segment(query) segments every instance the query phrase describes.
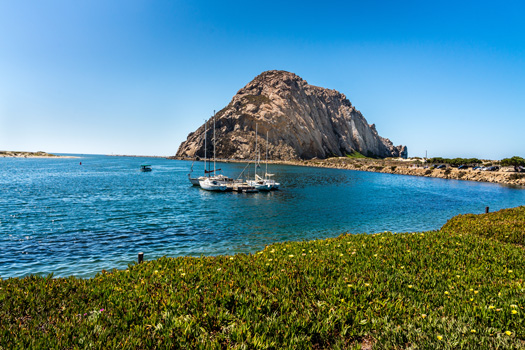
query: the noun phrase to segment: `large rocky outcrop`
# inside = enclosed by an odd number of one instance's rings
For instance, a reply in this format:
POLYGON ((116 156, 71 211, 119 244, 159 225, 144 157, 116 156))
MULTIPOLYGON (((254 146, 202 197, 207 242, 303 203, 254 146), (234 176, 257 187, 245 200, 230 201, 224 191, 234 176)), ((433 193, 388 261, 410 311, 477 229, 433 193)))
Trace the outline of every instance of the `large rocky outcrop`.
MULTIPOLYGON (((266 136, 268 131, 268 151, 270 159, 295 159, 326 158, 332 156, 343 156, 356 151, 364 155, 380 157, 407 157, 407 146, 394 146, 391 141, 378 135, 374 124, 369 125, 362 115, 343 94, 337 91, 310 85, 304 80, 290 72, 273 70, 262 73, 238 92, 227 106, 216 114, 216 158, 251 159, 255 158, 255 132, 257 123, 259 150, 263 159, 266 148, 266 136)), ((177 157, 203 157, 205 126, 201 125, 196 131, 189 134, 187 139, 179 146, 177 157)), ((208 123, 207 146, 208 156, 212 156, 213 118, 208 123)))

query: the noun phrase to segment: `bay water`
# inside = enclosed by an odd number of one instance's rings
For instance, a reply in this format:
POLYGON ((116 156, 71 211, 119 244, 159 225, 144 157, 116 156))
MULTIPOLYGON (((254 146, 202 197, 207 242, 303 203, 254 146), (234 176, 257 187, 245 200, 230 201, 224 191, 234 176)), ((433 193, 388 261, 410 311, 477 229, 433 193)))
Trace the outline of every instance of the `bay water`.
MULTIPOLYGON (((450 218, 459 214, 484 212, 486 205, 492 210, 525 205, 525 189, 494 184, 343 170, 269 164, 269 170, 281 184, 281 190, 267 193, 246 194, 209 192, 191 186, 187 177, 193 162, 153 158, 125 157, 77 154, 78 158, 58 159, 0 158, 0 278, 21 277, 33 274, 42 275, 91 277, 102 270, 121 269, 136 261, 138 252, 144 252, 146 260, 160 257, 193 256, 246 253, 253 253, 275 242, 320 239, 347 233, 406 232, 437 230, 450 218), (145 173, 139 171, 140 164, 152 164, 153 172, 145 173)), ((237 177, 247 165, 240 163, 216 163, 225 175, 237 177)), ((194 176, 203 175, 203 162, 194 162, 194 176)), ((248 168, 253 176, 253 165, 248 168)))

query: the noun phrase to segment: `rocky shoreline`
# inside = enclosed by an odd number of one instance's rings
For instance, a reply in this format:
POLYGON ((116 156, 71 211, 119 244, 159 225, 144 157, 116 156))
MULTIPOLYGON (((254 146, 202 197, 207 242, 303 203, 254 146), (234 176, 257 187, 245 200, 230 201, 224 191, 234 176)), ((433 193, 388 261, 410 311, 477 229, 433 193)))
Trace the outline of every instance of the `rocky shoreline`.
POLYGON ((470 169, 458 170, 457 168, 449 167, 442 169, 435 169, 411 162, 407 161, 385 160, 357 159, 352 159, 341 157, 322 160, 314 160, 287 162, 286 163, 296 165, 322 167, 386 173, 393 174, 419 176, 449 179, 485 182, 496 183, 504 185, 519 186, 525 186, 525 173, 515 173, 511 167, 503 168, 498 171, 483 171, 470 169))
MULTIPOLYGON (((330 168, 375 172, 403 175, 421 176, 448 179, 472 181, 496 183, 504 185, 525 187, 525 173, 515 173, 511 167, 505 167, 497 171, 483 171, 470 169, 460 170, 456 168, 450 167, 443 169, 433 169, 416 161, 404 160, 376 159, 362 158, 332 157, 334 158, 303 160, 269 161, 269 163, 276 164, 330 168)), ((248 162, 245 160, 221 159, 220 162, 248 162)), ((170 159, 190 160, 194 159, 179 157, 173 157, 170 159)))

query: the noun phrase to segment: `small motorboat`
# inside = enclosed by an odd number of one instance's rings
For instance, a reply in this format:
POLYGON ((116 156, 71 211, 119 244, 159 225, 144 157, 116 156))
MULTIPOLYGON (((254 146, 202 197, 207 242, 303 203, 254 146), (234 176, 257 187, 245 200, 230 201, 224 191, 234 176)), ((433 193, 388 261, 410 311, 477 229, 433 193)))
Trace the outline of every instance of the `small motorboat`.
POLYGON ((141 165, 140 167, 140 171, 143 172, 151 172, 152 170, 151 165, 141 165))

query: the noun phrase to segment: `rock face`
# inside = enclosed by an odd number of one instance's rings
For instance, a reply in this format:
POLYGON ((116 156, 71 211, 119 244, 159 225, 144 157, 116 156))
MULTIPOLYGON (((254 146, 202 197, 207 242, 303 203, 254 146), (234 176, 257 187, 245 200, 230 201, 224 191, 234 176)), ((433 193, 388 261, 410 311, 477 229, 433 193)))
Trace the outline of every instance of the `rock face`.
MULTIPOLYGON (((336 91, 310 85, 304 80, 290 72, 273 70, 262 73, 238 92, 227 106, 216 114, 216 157, 231 159, 254 159, 256 155, 255 146, 255 132, 257 123, 259 151, 263 160, 267 146, 270 159, 279 160, 325 158, 333 156, 344 156, 356 151, 366 156, 385 157, 407 157, 407 146, 394 146, 391 141, 378 135, 374 124, 369 125, 362 115, 342 93, 336 91), (268 147, 265 143, 268 132, 268 147)), ((189 134, 187 140, 180 145, 176 157, 204 157, 204 142, 205 126, 201 125, 196 131, 189 134)), ((213 119, 208 120, 207 146, 207 156, 212 157, 213 119)))

